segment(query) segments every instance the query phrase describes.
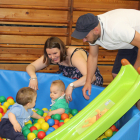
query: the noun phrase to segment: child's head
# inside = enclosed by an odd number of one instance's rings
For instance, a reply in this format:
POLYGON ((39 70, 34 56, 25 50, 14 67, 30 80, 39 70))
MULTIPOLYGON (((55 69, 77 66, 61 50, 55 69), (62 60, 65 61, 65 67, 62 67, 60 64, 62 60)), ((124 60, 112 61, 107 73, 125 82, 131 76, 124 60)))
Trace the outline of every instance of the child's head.
POLYGON ((63 94, 64 96, 65 90, 65 86, 63 82, 64 81, 58 80, 56 80, 52 82, 50 89, 50 96, 52 99, 53 100, 54 100, 62 96, 63 94))
POLYGON ((19 105, 20 104, 24 106, 28 104, 29 102, 30 104, 30 108, 34 107, 35 106, 35 102, 36 100, 37 94, 35 90, 29 87, 24 87, 20 89, 17 93, 16 97, 16 101, 19 105))

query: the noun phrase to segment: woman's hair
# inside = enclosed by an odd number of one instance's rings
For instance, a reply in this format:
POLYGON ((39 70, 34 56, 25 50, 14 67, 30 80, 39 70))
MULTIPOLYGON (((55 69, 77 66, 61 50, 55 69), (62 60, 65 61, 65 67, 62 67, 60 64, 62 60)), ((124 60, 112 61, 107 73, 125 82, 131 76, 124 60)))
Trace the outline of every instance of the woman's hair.
POLYGON ((46 51, 47 48, 51 49, 54 48, 58 48, 60 51, 60 62, 64 61, 65 60, 66 60, 67 53, 65 45, 62 40, 56 37, 51 37, 47 39, 44 46, 44 56, 43 63, 45 63, 45 61, 47 65, 49 65, 51 62, 51 60, 50 60, 46 51), (47 58, 47 62, 46 62, 46 58, 47 58))
POLYGON ((23 105, 24 107, 27 103, 32 102, 34 96, 37 95, 36 91, 33 89, 29 87, 24 87, 20 89, 17 93, 16 97, 16 101, 17 103, 23 105))
POLYGON ((65 85, 62 80, 56 80, 52 82, 51 86, 58 86, 61 91, 64 92, 65 92, 65 85))

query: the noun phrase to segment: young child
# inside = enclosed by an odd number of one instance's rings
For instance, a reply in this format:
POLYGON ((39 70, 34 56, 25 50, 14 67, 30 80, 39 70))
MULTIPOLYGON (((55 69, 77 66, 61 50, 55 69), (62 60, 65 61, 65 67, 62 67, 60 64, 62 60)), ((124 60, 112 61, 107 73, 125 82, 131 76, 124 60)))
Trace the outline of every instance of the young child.
POLYGON ((60 80, 56 80, 52 82, 50 89, 50 95, 52 103, 50 106, 51 106, 51 110, 48 114, 48 116, 50 116, 56 114, 60 114, 67 113, 68 115, 69 111, 69 106, 67 102, 66 103, 65 94, 65 87, 64 83, 60 80))
POLYGON ((22 127, 24 126, 24 123, 29 121, 30 117, 32 117, 38 119, 43 117, 41 116, 36 113, 32 111, 32 109, 35 105, 36 100, 37 96, 37 94, 35 90, 29 87, 22 87, 18 92, 16 96, 16 102, 6 113, 2 118, 1 122, 0 123, 0 137, 7 138, 11 140, 26 140, 23 135, 21 131, 22 131, 22 127))

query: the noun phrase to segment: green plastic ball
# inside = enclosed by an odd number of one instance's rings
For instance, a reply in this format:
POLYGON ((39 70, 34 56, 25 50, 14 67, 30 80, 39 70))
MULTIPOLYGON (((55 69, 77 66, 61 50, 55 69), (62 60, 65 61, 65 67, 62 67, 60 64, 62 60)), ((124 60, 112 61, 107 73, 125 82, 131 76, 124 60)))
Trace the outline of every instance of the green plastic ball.
POLYGON ((44 112, 43 110, 37 110, 39 111, 35 112, 41 116, 43 116, 44 112))
POLYGON ((22 133, 25 129, 30 129, 26 126, 25 125, 22 129, 22 133))
POLYGON ((25 126, 29 127, 27 128, 30 129, 30 127, 34 126, 33 125, 29 123, 25 126))
POLYGON ((1 103, 6 101, 6 98, 4 96, 0 96, 0 101, 1 103))
POLYGON ((42 129, 39 129, 38 132, 42 131, 46 132, 42 129))
POLYGON ((59 114, 55 114, 54 117, 54 119, 59 120, 61 119, 61 115, 59 114))
POLYGON ((64 122, 64 120, 60 120, 59 122, 64 122))
POLYGON ((72 114, 73 116, 77 114, 78 112, 78 110, 77 109, 73 109, 72 112, 72 114))
POLYGON ((24 137, 27 137, 28 134, 32 132, 28 129, 25 129, 23 132, 24 137))
POLYGON ((38 131, 38 130, 34 130, 32 131, 37 137, 38 131))

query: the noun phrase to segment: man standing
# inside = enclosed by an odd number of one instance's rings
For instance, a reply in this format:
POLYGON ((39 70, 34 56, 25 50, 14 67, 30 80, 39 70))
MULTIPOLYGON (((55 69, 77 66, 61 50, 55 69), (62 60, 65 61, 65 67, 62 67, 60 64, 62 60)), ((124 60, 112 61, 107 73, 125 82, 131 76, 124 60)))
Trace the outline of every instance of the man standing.
MULTIPOLYGON (((94 15, 90 13, 80 16, 77 21, 75 30, 72 34, 72 37, 79 39, 83 39, 83 42, 88 42, 89 44, 89 51, 87 77, 86 83, 83 89, 83 95, 86 99, 90 98, 86 94, 87 89, 90 96, 91 92, 91 78, 95 72, 97 66, 98 58, 98 50, 99 46, 101 46, 106 49, 111 50, 118 50, 118 53, 113 67, 112 74, 114 78, 118 73, 121 67, 121 59, 126 58, 135 68, 136 70, 140 65, 140 11, 132 9, 116 9, 97 16, 94 16, 94 15)), ((140 109, 140 104, 136 106, 140 109)))

